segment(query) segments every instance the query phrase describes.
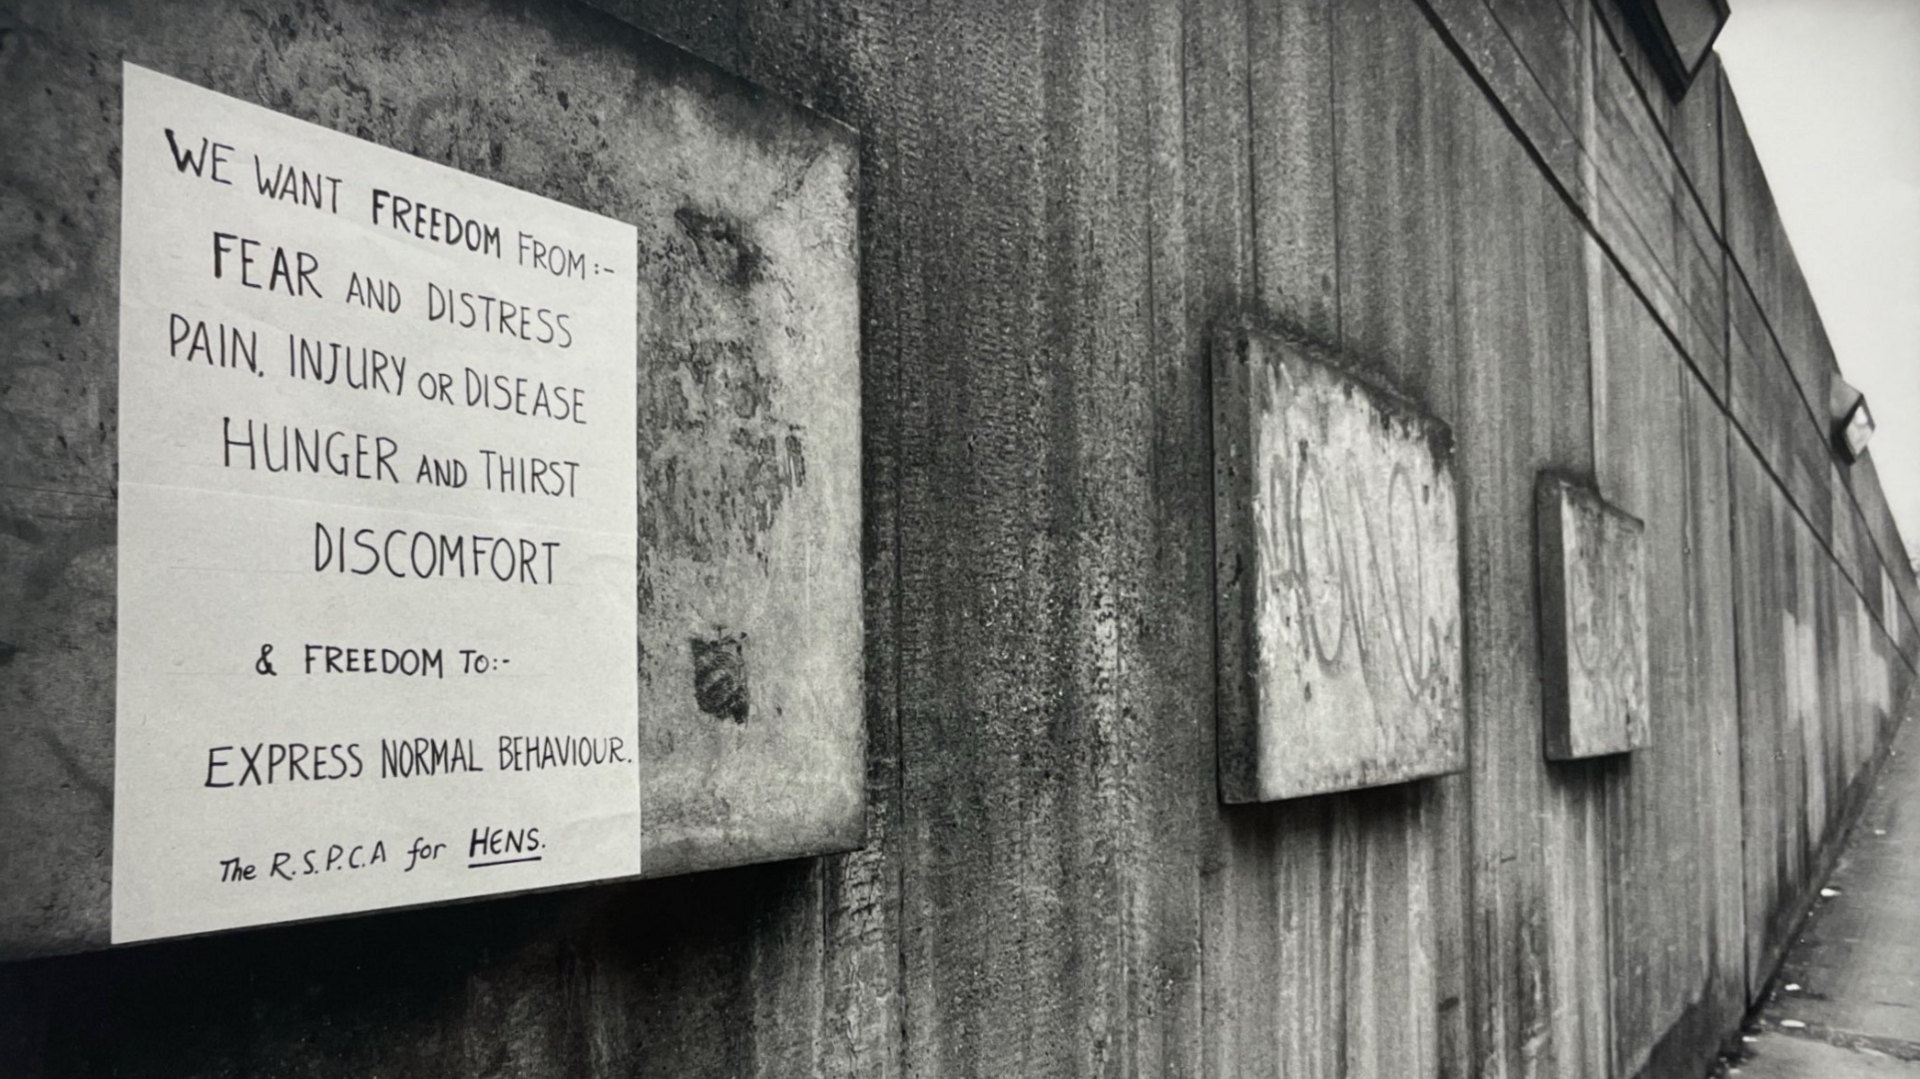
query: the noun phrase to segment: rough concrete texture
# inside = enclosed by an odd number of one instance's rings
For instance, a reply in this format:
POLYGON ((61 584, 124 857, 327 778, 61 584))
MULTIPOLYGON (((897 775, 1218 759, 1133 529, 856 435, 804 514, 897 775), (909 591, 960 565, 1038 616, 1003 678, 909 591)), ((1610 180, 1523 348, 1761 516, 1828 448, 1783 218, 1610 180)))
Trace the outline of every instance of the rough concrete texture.
POLYGON ((1920 1076, 1920 732, 1920 723, 1903 724, 1873 788, 1805 922, 1799 928, 1739 1048, 1718 1073, 1753 1079, 1795 1079, 1799 1077, 1920 1076))
POLYGON ((1220 742, 1221 790, 1229 802, 1266 801, 1401 782, 1458 771, 1463 759, 1459 537, 1451 432, 1412 404, 1337 367, 1302 344, 1258 333, 1221 339, 1215 370, 1221 682, 1235 688, 1223 695, 1220 742))
POLYGON ((1543 476, 1538 486, 1539 599, 1542 627, 1545 751, 1551 759, 1566 760, 1628 751, 1648 744, 1648 658, 1646 562, 1641 543, 1644 523, 1559 477, 1543 476))
POLYGON ((268 19, 235 5, 26 5, 7 15, 0 136, 16 148, 4 171, 10 258, 1 322, 11 340, 0 398, 0 597, 0 727, 12 748, 0 757, 0 956, 59 951, 104 943, 112 786, 116 243, 122 58, 253 102, 638 226, 639 645, 643 872, 660 875, 852 848, 864 834, 865 733, 861 707, 860 438, 855 139, 846 128, 769 96, 608 18, 565 7, 538 14, 508 5, 317 7, 268 19))
MULTIPOLYGON (((1822 693, 1813 712, 1786 712, 1782 611, 1807 623, 1819 671, 1887 662, 1894 711, 1909 697, 1915 592, 1871 468, 1774 468, 1770 425, 1784 419, 1760 366, 1828 362, 1805 335, 1760 336, 1813 323, 1738 286, 1789 251, 1754 232, 1731 261, 1723 238, 1773 212, 1745 168, 1724 82, 1708 80, 1676 106, 1636 82, 1645 68, 1612 3, 1455 0, 1066 0, 909 4, 889 0, 600 0, 600 8, 859 129, 868 844, 847 854, 598 888, 0 965, 0 1070, 39 1075, 1209 1076, 1665 1077, 1698 1075, 1741 1015, 1775 925, 1817 877, 1887 713, 1864 694, 1822 693), (1222 805, 1216 745, 1212 332, 1249 317, 1294 326, 1358 359, 1450 427, 1456 440, 1467 765, 1461 776, 1270 803, 1222 805), (1534 489, 1542 469, 1574 476, 1647 525, 1650 750, 1612 758, 1550 763, 1542 754, 1534 489), (1903 609, 1892 622, 1824 543, 1831 506, 1853 504, 1861 564, 1885 566, 1903 609), (1728 371, 1729 303, 1743 324, 1728 371)), ((297 86, 320 110, 406 51, 332 29, 362 8, 337 0, 271 8, 181 0, 151 34, 193 37, 240 89, 267 87, 301 56, 327 73, 297 86)), ((59 110, 16 110, 34 146, 64 140, 111 149, 84 69, 135 46, 123 12, 67 3, 55 61, 16 14, 0 44, 8 95, 70 94, 59 110)), ((111 362, 60 309, 29 305, 26 380, 72 390, 70 409, 0 425, 7 449, 60 459, 55 435, 84 436, 111 362)), ((0 155, 0 177, 50 210, 12 218, 24 271, 64 265, 87 228, 87 174, 26 174, 0 155)), ((110 597, 111 558, 41 577, 38 618, 71 685, 107 658, 87 620, 94 596, 110 597)), ((429 23, 568 27, 622 57, 635 34, 532 0, 449 0, 417 9, 429 23)), ((66 295, 83 321, 113 309, 110 257, 66 295)), ((520 47, 491 77, 523 87, 567 49, 520 47)), ((65 825, 78 791, 51 798, 37 823, 84 851, 88 830, 65 825)), ((433 68, 501 58, 491 40, 433 57, 433 68)), ((723 644, 710 651, 713 706, 730 714, 723 644)), ((65 538, 55 505, 35 527, 65 538)))

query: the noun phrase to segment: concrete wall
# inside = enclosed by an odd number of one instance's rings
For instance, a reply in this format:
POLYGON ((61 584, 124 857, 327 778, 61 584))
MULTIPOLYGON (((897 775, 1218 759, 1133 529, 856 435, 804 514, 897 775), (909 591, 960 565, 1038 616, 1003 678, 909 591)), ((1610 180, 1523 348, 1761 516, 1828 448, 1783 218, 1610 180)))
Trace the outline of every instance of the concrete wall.
MULTIPOLYGON (((572 62, 621 42, 660 65, 627 22, 860 131, 868 843, 849 855, 0 965, 0 1071, 23 1074, 1572 1076, 1693 1075, 1763 984, 1907 698, 1919 645, 1917 592, 1870 464, 1837 466, 1821 434, 1833 359, 1728 89, 1711 62, 1683 103, 1670 104, 1609 0, 1206 0, 910 5, 869 0, 575 5, 452 0, 392 10, 316 1, 263 13, 232 0, 162 4, 12 3, 0 8, 0 93, 11 147, 0 168, 7 264, 0 271, 0 728, 9 762, 0 819, 29 822, 0 843, 7 906, 56 925, 107 855, 63 821, 111 790, 112 555, 118 61, 127 58, 477 172, 501 167, 471 149, 515 130, 511 93, 440 128, 414 95, 466 65, 572 62), (1216 773, 1210 338, 1225 319, 1278 322, 1340 351, 1452 427, 1459 480, 1468 767, 1461 775, 1356 793, 1223 807, 1216 773), (1585 481, 1646 525, 1651 746, 1629 756, 1549 764, 1542 752, 1533 493, 1542 469, 1585 481)), ((580 170, 597 168, 585 119, 571 119, 580 170)))

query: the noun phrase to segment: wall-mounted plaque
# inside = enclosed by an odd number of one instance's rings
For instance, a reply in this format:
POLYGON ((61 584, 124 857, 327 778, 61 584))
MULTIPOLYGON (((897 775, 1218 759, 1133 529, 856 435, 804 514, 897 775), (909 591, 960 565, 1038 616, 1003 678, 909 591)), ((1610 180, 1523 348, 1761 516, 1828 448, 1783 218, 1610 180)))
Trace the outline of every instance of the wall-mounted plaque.
POLYGON ((1545 753, 1550 759, 1573 759, 1628 751, 1648 744, 1648 656, 1646 573, 1642 523, 1586 489, 1544 474, 1536 484, 1545 753))
POLYGON ((59 234, 57 274, 29 267, 33 294, 0 320, 36 342, 7 369, 28 379, 0 408, 29 452, 7 456, 6 511, 28 522, 0 540, 11 634, 0 645, 0 688, 17 750, 0 756, 0 926, 0 959, 597 880, 685 873, 857 848, 865 830, 858 133, 582 4, 429 13, 364 5, 325 56, 351 58, 352 89, 302 63, 259 68, 247 13, 212 9, 189 30, 136 5, 106 6, 97 19, 48 23, 25 130, 67 137, 30 139, 28 211, 59 234), (139 66, 63 64, 111 38, 139 66), (99 99, 125 107, 75 111, 57 102, 99 99))
POLYGON ((112 937, 118 942, 632 875, 640 870, 636 631, 635 228, 334 132, 127 64, 121 237, 118 674, 112 937))
POLYGON ((1230 802, 1263 801, 1406 781, 1456 771, 1464 764, 1458 529, 1451 440, 1447 427, 1410 403, 1307 346, 1284 339, 1251 334, 1226 336, 1215 344, 1216 499, 1221 700, 1220 747, 1222 796, 1230 802))

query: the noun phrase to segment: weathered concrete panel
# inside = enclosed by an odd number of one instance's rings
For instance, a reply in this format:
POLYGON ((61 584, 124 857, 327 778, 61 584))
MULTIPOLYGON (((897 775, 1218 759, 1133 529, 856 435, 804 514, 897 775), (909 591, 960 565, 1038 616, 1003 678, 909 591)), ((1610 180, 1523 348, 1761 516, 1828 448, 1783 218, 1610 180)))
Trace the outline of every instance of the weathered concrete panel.
POLYGON ((1447 427, 1299 343, 1252 334, 1222 342, 1215 359, 1222 681, 1240 687, 1222 694, 1221 792, 1228 801, 1264 801, 1393 783, 1456 771, 1463 763, 1459 557, 1451 436, 1447 427))
POLYGON ((1537 486, 1540 610, 1543 659, 1545 751, 1549 759, 1564 760, 1628 751, 1649 744, 1648 681, 1647 567, 1642 543, 1643 523, 1559 477, 1543 476, 1537 486))

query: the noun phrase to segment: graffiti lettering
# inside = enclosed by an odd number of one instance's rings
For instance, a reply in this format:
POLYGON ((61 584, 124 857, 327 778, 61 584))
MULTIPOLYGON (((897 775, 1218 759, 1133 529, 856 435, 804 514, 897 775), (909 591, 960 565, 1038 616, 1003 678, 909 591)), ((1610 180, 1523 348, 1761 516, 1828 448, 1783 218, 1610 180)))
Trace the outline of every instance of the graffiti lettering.
POLYGON ((1569 660, 1574 670, 1568 684, 1586 695, 1587 716, 1606 717, 1630 726, 1646 720, 1645 689, 1642 685, 1640 627, 1642 600, 1634 585, 1638 578, 1625 545, 1604 543, 1582 531, 1583 541, 1567 569, 1569 660))
POLYGON ((1310 444, 1303 441, 1268 458, 1264 550, 1271 562, 1259 575, 1269 599, 1290 621, 1308 662, 1335 670, 1354 663, 1375 692, 1395 683, 1408 700, 1428 707, 1449 673, 1445 643, 1453 638, 1455 614, 1433 615, 1436 598, 1422 554, 1429 544, 1427 515, 1421 510, 1432 491, 1415 481, 1403 463, 1391 466, 1384 492, 1360 490, 1350 471, 1326 469, 1310 444))

